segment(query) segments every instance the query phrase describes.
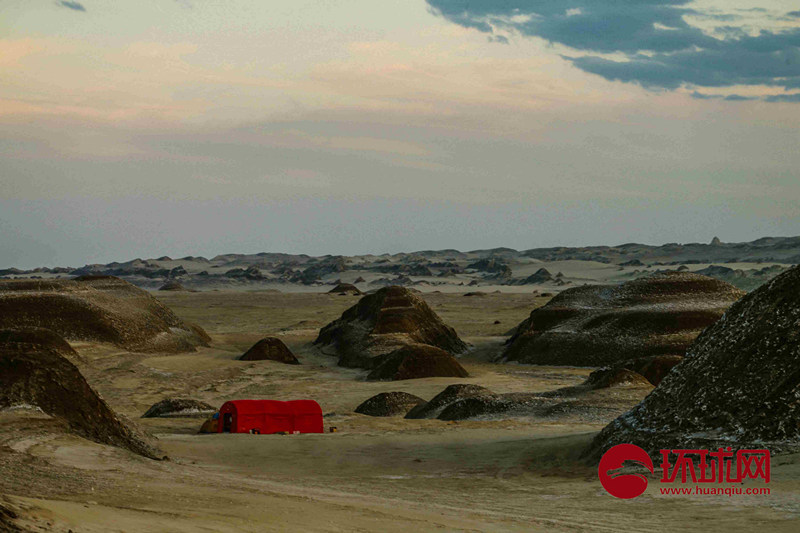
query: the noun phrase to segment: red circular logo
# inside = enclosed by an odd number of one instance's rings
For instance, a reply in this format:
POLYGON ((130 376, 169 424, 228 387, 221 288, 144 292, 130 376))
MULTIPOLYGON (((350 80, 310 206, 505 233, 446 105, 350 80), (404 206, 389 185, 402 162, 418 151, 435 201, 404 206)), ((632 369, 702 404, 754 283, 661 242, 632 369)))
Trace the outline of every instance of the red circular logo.
POLYGON ((627 460, 645 466, 652 474, 654 470, 652 460, 645 450, 633 444, 619 444, 609 449, 600 460, 598 471, 600 482, 607 492, 613 496, 623 499, 630 499, 639 496, 646 490, 648 482, 644 474, 622 474, 621 470, 627 460))

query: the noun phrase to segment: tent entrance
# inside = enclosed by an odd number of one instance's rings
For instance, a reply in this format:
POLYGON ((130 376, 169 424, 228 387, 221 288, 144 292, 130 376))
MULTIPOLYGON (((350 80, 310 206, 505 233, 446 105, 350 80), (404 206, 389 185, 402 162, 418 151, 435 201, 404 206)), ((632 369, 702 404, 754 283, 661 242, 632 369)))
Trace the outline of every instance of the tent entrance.
POLYGON ((227 432, 229 433, 231 432, 232 422, 232 413, 225 413, 223 416, 223 432, 227 432))

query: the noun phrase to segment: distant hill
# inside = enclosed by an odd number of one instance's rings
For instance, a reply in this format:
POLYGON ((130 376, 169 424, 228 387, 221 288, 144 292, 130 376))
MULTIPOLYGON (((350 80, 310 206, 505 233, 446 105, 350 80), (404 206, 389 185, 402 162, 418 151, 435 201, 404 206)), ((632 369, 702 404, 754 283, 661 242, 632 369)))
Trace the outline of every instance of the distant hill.
POLYGON ((363 292, 389 285, 411 286, 421 290, 468 291, 467 287, 478 286, 517 292, 535 289, 544 292, 555 292, 571 286, 587 284, 616 284, 657 272, 678 270, 696 272, 726 281, 744 290, 752 290, 800 261, 800 237, 764 237, 751 242, 725 243, 715 237, 708 243, 668 243, 659 246, 631 243, 612 246, 562 247, 538 248, 520 251, 509 248, 497 248, 464 252, 453 249, 431 250, 378 255, 340 256, 329 255, 317 257, 301 254, 267 253, 245 254, 227 253, 210 258, 191 256, 175 259, 170 256, 86 265, 79 268, 61 267, 24 270, 9 268, 0 270, 0 278, 69 278, 84 275, 114 275, 143 288, 155 289, 171 281, 191 290, 222 288, 261 289, 270 288, 286 291, 327 290, 340 283, 354 284, 363 292), (541 272, 554 273, 545 277, 541 272))

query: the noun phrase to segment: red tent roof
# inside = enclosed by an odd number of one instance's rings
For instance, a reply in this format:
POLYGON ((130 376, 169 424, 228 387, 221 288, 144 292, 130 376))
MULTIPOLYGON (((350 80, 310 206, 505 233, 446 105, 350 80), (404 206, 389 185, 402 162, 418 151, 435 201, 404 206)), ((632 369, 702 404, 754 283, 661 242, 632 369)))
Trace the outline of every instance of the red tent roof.
MULTIPOLYGON (((256 428, 262 433, 272 433, 281 431, 307 433, 321 433, 323 429, 322 410, 316 401, 308 400, 278 401, 274 400, 235 400, 224 403, 220 410, 220 417, 229 412, 234 417, 230 424, 232 432, 246 432, 256 428)), ((219 425, 219 431, 223 432, 223 425, 219 425)))
POLYGON ((285 414, 322 414, 321 406, 315 400, 294 400, 288 401, 266 400, 233 400, 225 403, 220 410, 228 406, 232 407, 240 414, 264 413, 285 414))
POLYGON ((274 400, 235 400, 227 402, 221 407, 220 412, 231 410, 235 410, 239 415, 252 414, 263 414, 292 415, 294 412, 289 402, 278 401, 274 400))

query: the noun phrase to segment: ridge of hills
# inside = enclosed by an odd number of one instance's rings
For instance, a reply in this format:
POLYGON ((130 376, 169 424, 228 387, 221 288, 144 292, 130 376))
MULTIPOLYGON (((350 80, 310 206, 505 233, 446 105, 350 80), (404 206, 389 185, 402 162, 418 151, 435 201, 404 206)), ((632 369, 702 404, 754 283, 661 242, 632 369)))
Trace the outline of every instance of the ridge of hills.
POLYGON ((715 237, 710 243, 670 243, 659 245, 628 243, 614 246, 559 247, 537 248, 520 251, 504 247, 463 252, 454 249, 432 250, 377 255, 371 254, 350 256, 330 255, 315 257, 309 255, 264 252, 251 254, 228 253, 212 257, 188 256, 175 259, 168 256, 72 267, 42 267, 25 270, 14 268, 0 269, 0 278, 65 278, 89 275, 113 275, 143 288, 156 289, 170 282, 180 282, 179 287, 189 290, 273 288, 284 291, 303 291, 322 286, 351 283, 363 290, 377 289, 389 285, 413 286, 421 290, 451 292, 466 291, 465 287, 491 287, 497 290, 520 292, 519 286, 534 286, 538 289, 555 292, 570 286, 586 284, 615 284, 659 272, 675 270, 696 272, 728 282, 744 290, 752 290, 800 261, 800 236, 794 237, 763 237, 750 242, 724 243, 715 237))

